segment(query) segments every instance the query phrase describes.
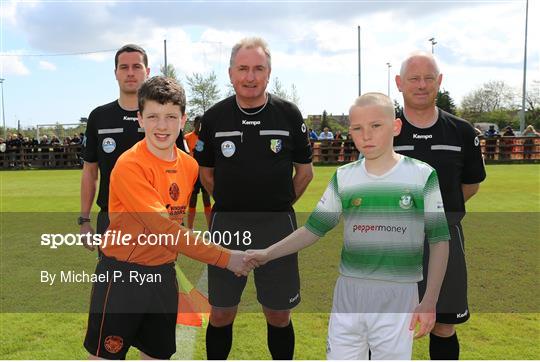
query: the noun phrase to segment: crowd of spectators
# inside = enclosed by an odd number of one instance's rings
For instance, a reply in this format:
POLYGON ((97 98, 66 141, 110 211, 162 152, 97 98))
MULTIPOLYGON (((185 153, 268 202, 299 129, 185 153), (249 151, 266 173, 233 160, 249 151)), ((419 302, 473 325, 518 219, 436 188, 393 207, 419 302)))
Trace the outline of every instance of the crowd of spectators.
POLYGON ((20 168, 37 166, 46 167, 56 167, 54 168, 79 166, 82 164, 80 156, 83 137, 82 133, 73 135, 73 137, 66 137, 62 140, 55 135, 50 137, 43 135, 38 139, 34 137, 30 138, 18 133, 9 134, 6 139, 0 137, 0 166, 3 168, 20 168))

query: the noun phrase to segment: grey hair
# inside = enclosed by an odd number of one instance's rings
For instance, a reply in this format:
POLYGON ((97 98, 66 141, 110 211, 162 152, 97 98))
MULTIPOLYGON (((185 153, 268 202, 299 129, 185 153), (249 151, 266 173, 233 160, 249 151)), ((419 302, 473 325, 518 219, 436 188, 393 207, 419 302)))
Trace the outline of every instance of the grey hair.
POLYGON ((425 58, 429 60, 432 64, 435 70, 437 77, 440 73, 440 71, 435 58, 432 54, 427 52, 421 51, 415 51, 410 54, 401 64, 400 73, 400 77, 404 77, 404 76, 409 65, 414 59, 421 58, 425 58))
POLYGON ((356 98, 353 104, 350 108, 349 112, 355 107, 361 107, 376 106, 382 108, 383 111, 394 120, 396 117, 394 105, 391 99, 386 95, 382 93, 374 92, 370 92, 362 95, 356 98))
POLYGON ((268 66, 271 70, 271 54, 267 44, 265 40, 259 37, 248 37, 242 39, 237 43, 233 46, 231 53, 230 62, 230 67, 233 67, 234 63, 234 59, 239 51, 239 50, 244 48, 246 49, 261 48, 265 54, 268 62, 268 66))

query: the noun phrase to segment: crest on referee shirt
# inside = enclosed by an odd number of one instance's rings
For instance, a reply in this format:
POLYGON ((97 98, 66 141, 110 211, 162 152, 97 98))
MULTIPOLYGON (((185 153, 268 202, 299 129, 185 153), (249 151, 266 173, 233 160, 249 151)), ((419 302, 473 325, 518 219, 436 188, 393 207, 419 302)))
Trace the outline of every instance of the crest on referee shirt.
POLYGON ((175 201, 177 201, 179 196, 179 188, 177 184, 173 182, 170 186, 169 190, 169 194, 171 198, 175 201))
POLYGON ((198 140, 195 147, 195 150, 199 152, 202 152, 204 148, 204 142, 202 140, 198 140))
POLYGON ((270 149, 275 153, 277 153, 281 151, 282 147, 282 140, 280 139, 271 139, 270 142, 270 149))
POLYGON ((123 345, 123 337, 111 335, 107 337, 106 338, 104 342, 105 349, 110 353, 117 353, 122 349, 123 345))
POLYGON ((113 138, 109 137, 106 138, 102 140, 102 148, 105 153, 111 153, 115 150, 116 146, 116 142, 113 138))
POLYGON ((235 144, 231 141, 224 141, 221 146, 221 150, 223 155, 228 158, 232 156, 235 152, 236 148, 235 144))
POLYGON ((361 205, 362 201, 362 199, 361 198, 357 198, 352 200, 352 205, 355 207, 359 207, 361 205))
POLYGON ((409 193, 404 193, 400 198, 399 202, 399 206, 403 209, 410 209, 413 205, 413 199, 411 194, 409 193))

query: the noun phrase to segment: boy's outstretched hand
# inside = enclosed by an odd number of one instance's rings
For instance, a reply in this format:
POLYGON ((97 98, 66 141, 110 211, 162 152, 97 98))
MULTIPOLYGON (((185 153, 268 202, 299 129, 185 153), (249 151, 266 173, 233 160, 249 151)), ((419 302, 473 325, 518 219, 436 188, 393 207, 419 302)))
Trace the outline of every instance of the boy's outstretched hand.
POLYGON ((252 261, 246 258, 246 253, 242 251, 232 250, 231 253, 228 265, 227 264, 227 269, 233 272, 237 277, 244 276, 248 276, 249 272, 259 265, 256 261, 252 261))
POLYGON ((250 249, 245 252, 246 254, 244 258, 244 262, 254 263, 257 267, 266 264, 269 260, 267 249, 250 249))

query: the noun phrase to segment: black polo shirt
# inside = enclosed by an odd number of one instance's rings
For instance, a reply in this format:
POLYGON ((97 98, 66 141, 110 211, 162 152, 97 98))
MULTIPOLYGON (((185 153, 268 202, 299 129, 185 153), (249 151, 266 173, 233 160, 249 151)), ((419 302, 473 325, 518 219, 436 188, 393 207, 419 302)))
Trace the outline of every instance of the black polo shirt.
POLYGON ((103 105, 94 109, 89 116, 83 144, 83 159, 87 162, 97 162, 100 173, 99 191, 97 201, 97 205, 105 212, 108 208, 109 184, 110 174, 119 156, 139 141, 144 138, 144 129, 139 127, 137 116, 137 111, 128 111, 121 108, 117 100, 107 104, 103 105))
POLYGON ((409 123, 403 113, 397 115, 403 122, 401 133, 394 140, 394 150, 398 153, 424 161, 430 165, 437 171, 442 198, 449 223, 454 224, 460 221, 465 213, 464 199, 461 184, 473 184, 482 182, 486 176, 479 140, 473 128, 468 122, 438 108, 438 118, 434 125, 428 128, 418 128, 409 123))
POLYGON ((200 166, 214 168, 214 211, 290 211, 295 197, 292 179, 293 173, 293 163, 310 164, 312 157, 312 151, 308 138, 307 129, 300 112, 294 104, 269 94, 267 106, 243 110, 249 113, 254 113, 263 110, 255 115, 247 115, 241 112, 234 96, 229 97, 215 105, 204 114, 199 139, 195 151, 195 156, 200 166))

